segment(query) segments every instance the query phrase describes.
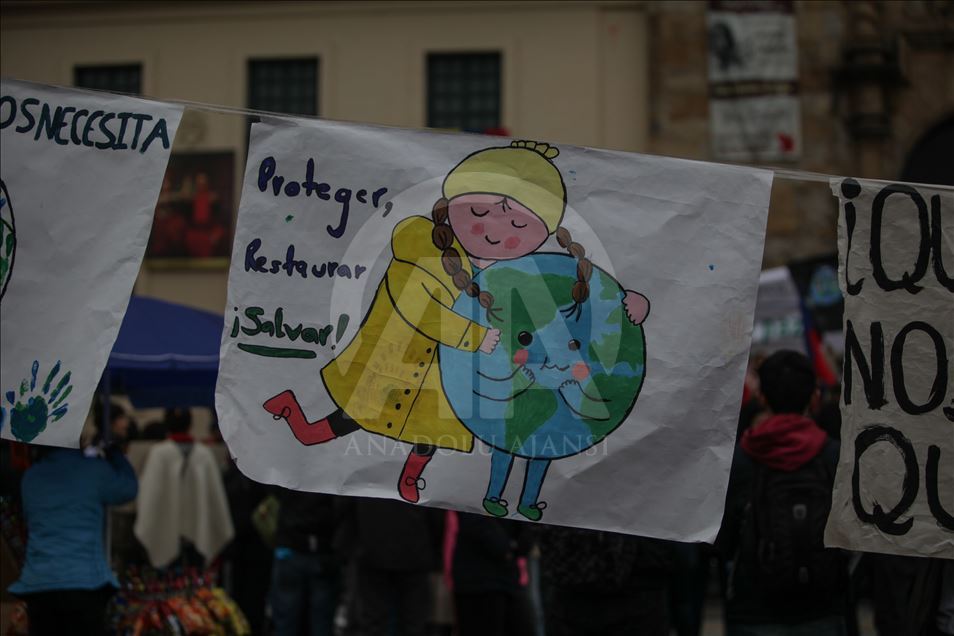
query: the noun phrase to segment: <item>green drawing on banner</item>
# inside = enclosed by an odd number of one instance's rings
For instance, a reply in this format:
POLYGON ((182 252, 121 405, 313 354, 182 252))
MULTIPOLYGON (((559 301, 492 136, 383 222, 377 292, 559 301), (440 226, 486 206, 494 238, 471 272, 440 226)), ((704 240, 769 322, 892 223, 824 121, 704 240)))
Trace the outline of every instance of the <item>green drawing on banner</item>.
POLYGON ((70 383, 71 371, 58 378, 62 363, 58 360, 46 377, 45 381, 38 387, 37 379, 40 365, 38 361, 34 361, 32 367, 30 376, 22 381, 17 390, 8 390, 5 395, 6 405, 0 404, 0 430, 5 424, 9 415, 11 434, 19 441, 30 442, 46 429, 48 423, 59 421, 68 411, 67 397, 71 394, 73 387, 70 383))
POLYGON ((252 345, 238 342, 237 347, 241 350, 253 354, 266 357, 283 358, 314 359, 317 355, 314 351, 289 348, 282 348, 259 345, 252 345))
POLYGON ((5 183, 0 178, 0 301, 5 293, 14 268, 17 241, 15 220, 11 200, 5 183))

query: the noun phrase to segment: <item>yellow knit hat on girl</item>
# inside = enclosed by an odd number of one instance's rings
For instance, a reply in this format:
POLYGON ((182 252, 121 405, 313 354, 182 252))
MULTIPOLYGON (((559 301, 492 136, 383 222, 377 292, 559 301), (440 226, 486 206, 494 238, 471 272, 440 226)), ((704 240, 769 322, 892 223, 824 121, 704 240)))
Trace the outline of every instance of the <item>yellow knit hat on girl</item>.
POLYGON ((530 141, 512 141, 509 147, 497 147, 480 150, 467 156, 449 172, 443 183, 444 198, 451 199, 462 194, 475 193, 500 194, 516 201, 528 208, 542 220, 551 235, 559 226, 566 207, 566 189, 559 170, 552 161, 559 153, 558 149, 547 144, 530 141))

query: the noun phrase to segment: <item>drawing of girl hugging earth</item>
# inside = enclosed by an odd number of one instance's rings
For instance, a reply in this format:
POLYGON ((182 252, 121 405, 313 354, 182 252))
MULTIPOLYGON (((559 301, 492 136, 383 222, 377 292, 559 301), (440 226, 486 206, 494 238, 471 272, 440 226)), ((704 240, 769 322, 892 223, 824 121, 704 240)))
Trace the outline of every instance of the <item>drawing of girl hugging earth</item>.
MULTIPOLYGON (((534 388, 561 395, 570 408, 567 417, 599 420, 581 400, 601 405, 611 400, 591 397, 599 385, 573 395, 567 384, 581 385, 595 368, 593 362, 532 368, 535 349, 521 346, 529 326, 514 334, 500 305, 509 303, 481 286, 482 275, 488 269, 535 253, 553 233, 566 253, 545 256, 565 259, 573 271, 564 293, 574 309, 556 315, 570 321, 588 320, 589 279, 604 275, 586 257, 584 248, 560 225, 566 206, 566 188, 554 160, 559 150, 544 143, 516 141, 505 147, 486 148, 468 155, 449 172, 429 218, 414 215, 399 222, 391 234, 393 256, 364 321, 352 342, 321 370, 321 378, 338 409, 320 420, 309 422, 291 389, 266 400, 263 407, 277 419, 284 419, 299 442, 306 445, 326 443, 361 428, 412 445, 398 480, 398 493, 405 501, 416 502, 425 483, 421 476, 438 447, 471 453, 475 434, 458 416, 443 385, 439 351, 444 350, 488 360, 506 355, 505 363, 534 388), (457 300, 474 303, 469 316, 453 310, 457 300), (545 379, 550 372, 564 374, 556 384, 545 379)), ((476 433, 494 449, 493 472, 483 508, 499 517, 508 513, 501 495, 514 455, 535 459, 516 446, 505 447, 476 433)), ((644 295, 617 287, 607 290, 626 325, 638 330, 642 354, 641 325, 649 313, 649 302, 644 295)), ((536 500, 547 466, 538 464, 528 470, 519 512, 529 519, 540 519, 543 504, 536 500)), ((617 420, 633 405, 635 393, 615 416, 617 420)), ((517 392, 506 398, 519 405, 517 392)))

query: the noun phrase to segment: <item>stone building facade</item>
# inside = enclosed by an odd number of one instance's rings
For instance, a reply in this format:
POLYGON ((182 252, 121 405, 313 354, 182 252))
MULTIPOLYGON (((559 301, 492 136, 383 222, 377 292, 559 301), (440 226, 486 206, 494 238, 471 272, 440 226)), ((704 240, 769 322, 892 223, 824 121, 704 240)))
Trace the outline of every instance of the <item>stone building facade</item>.
MULTIPOLYGON (((909 178, 904 171, 921 146, 944 147, 940 137, 948 140, 954 115, 954 2, 799 1, 794 3, 799 57, 799 87, 803 150, 797 163, 778 165, 783 169, 891 180, 909 178)), ((707 73, 706 2, 654 2, 648 6, 650 25, 650 116, 649 153, 700 159, 711 159, 707 73)), ((834 251, 838 211, 826 183, 777 178, 773 190, 765 254, 766 267, 834 251)), ((942 169, 930 177, 930 182, 954 185, 954 138, 947 149, 946 171, 942 169)))

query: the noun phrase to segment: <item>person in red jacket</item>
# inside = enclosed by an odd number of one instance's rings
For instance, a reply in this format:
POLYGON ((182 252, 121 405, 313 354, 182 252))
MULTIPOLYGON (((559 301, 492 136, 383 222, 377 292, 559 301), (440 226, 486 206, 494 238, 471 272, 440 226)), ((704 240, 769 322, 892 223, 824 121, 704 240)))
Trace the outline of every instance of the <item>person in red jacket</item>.
POLYGON ((813 366, 802 353, 781 350, 768 357, 759 368, 760 399, 767 410, 765 416, 743 432, 733 459, 724 521, 718 542, 727 563, 725 618, 727 636, 843 636, 846 628, 846 563, 840 551, 824 548, 823 532, 831 504, 831 493, 840 445, 806 415, 818 394, 813 366))

